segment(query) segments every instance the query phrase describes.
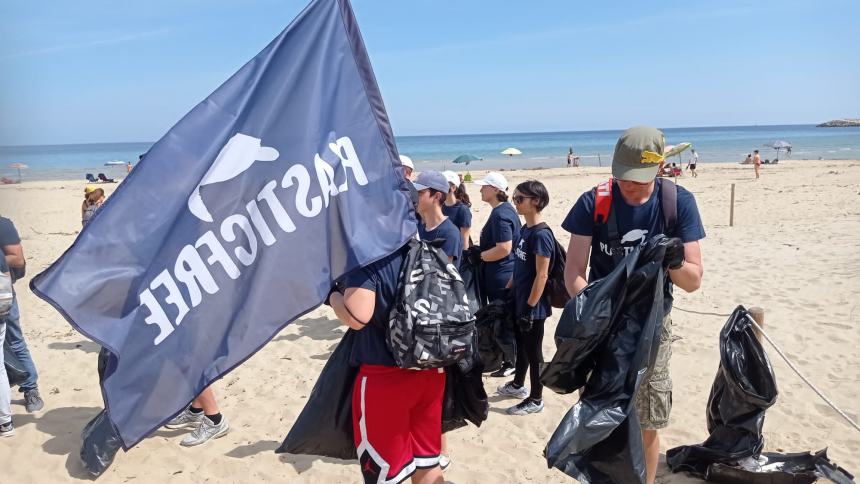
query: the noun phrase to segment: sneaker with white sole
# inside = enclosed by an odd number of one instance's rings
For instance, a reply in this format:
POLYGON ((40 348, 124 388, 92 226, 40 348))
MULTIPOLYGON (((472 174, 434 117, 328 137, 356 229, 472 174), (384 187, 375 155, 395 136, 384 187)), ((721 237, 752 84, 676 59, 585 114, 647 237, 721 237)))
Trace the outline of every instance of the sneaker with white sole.
POLYGON ((443 454, 441 454, 439 460, 439 464, 442 471, 447 471, 451 464, 451 460, 450 456, 443 454))
POLYGON ((543 400, 535 400, 531 398, 526 398, 524 401, 508 409, 507 412, 510 415, 525 415, 542 412, 544 405, 543 400))
POLYGON ((505 363, 497 370, 489 374, 490 377, 505 377, 513 375, 515 372, 515 366, 505 363))
POLYGON ((503 385, 498 387, 496 393, 500 395, 523 399, 528 397, 529 393, 529 389, 525 386, 517 388, 512 381, 506 383, 503 385))
POLYGON ((12 421, 8 422, 0 425, 0 437, 10 437, 14 435, 14 427, 12 421))
POLYGON ((227 434, 230 428, 228 423, 226 417, 222 416, 220 423, 216 425, 212 420, 204 416, 198 427, 189 435, 184 438, 180 443, 180 445, 188 447, 200 445, 212 439, 219 438, 227 434))
POLYGON ((167 423, 165 427, 169 429, 196 428, 202 421, 204 417, 204 412, 192 413, 189 406, 182 412, 167 423))

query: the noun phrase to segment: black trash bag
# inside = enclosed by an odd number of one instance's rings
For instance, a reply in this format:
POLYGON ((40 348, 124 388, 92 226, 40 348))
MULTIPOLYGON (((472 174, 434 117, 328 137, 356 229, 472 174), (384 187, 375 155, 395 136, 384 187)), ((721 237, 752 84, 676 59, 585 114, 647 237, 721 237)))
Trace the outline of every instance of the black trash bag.
MULTIPOLYGON (((103 410, 85 426, 82 432, 82 443, 79 456, 86 471, 94 477, 100 476, 112 463, 117 453, 122 446, 122 441, 106 410, 103 410)), ((98 357, 98 371, 100 382, 116 368, 116 359, 108 350, 101 348, 98 357)))
POLYGON ((3 343, 4 363, 8 378, 10 387, 13 387, 22 383, 29 377, 29 373, 8 345, 8 344, 3 343))
POLYGON ((628 483, 645 481, 645 469, 641 433, 634 405, 636 393, 648 367, 654 363, 664 316, 671 305, 671 294, 663 292, 667 275, 662 265, 667 238, 658 235, 635 249, 605 278, 592 282, 565 307, 555 334, 558 351, 542 373, 542 383, 558 393, 569 393, 585 386, 580 399, 564 417, 545 448, 548 465, 559 469, 583 483, 628 483))
POLYGON ((478 427, 487 419, 489 411, 489 404, 482 378, 483 366, 480 361, 476 361, 468 371, 464 371, 456 365, 446 367, 446 384, 443 402, 442 423, 442 433, 447 432, 465 426, 470 422, 478 427))
POLYGON ((496 300, 483 307, 475 314, 479 357, 482 362, 485 372, 491 372, 499 369, 504 361, 515 361, 516 355, 515 341, 506 337, 504 327, 508 325, 509 313, 506 303, 500 300, 496 300), (497 334, 502 337, 502 345, 497 338, 497 334))
POLYGON ((480 283, 481 279, 481 272, 480 264, 473 264, 470 259, 469 254, 471 249, 463 250, 459 264, 459 272, 464 284, 469 301, 469 305, 472 312, 475 313, 484 305, 480 283))
POLYGON ((320 374, 304 408, 276 453, 284 453, 323 456, 347 460, 358 459, 353 438, 352 405, 352 392, 359 368, 349 366, 349 358, 355 343, 356 331, 348 330, 329 358, 320 374))
POLYGON ((685 471, 704 476, 709 466, 714 463, 733 464, 747 457, 758 457, 764 445, 762 431, 766 409, 776 402, 778 392, 775 377, 768 357, 753 331, 752 318, 743 306, 738 306, 729 318, 720 333, 720 365, 710 393, 707 410, 707 424, 710 435, 706 441, 700 445, 676 447, 667 451, 667 463, 674 472, 685 471))
POLYGON ((853 475, 830 461, 826 454, 826 448, 814 454, 808 452, 783 454, 764 452, 759 459, 750 459, 738 466, 734 466, 718 463, 710 465, 704 477, 708 481, 726 484, 807 484, 812 483, 819 479, 826 479, 837 484, 854 484, 853 475))

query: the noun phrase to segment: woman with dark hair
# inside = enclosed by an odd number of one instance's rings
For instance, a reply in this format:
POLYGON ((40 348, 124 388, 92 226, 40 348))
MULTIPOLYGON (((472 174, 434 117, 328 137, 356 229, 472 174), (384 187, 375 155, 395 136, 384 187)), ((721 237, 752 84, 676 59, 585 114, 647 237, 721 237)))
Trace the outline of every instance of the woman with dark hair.
POLYGON ((448 182, 449 188, 447 195, 442 206, 442 212, 459 229, 462 239, 462 246, 463 250, 467 250, 471 246, 470 237, 471 221, 472 215, 470 211, 471 203, 465 189, 465 185, 461 182, 458 175, 452 171, 445 171, 443 174, 448 182))
POLYGON ((513 289, 515 312, 517 322, 515 330, 517 353, 516 369, 514 379, 498 388, 499 395, 524 398, 522 402, 508 409, 508 415, 525 415, 542 411, 544 406, 542 399, 542 385, 540 381, 540 373, 543 362, 542 345, 545 321, 551 314, 551 306, 544 292, 549 272, 555 241, 553 234, 542 221, 541 213, 550 200, 546 187, 540 181, 527 181, 517 186, 512 197, 518 213, 524 216, 527 225, 522 228, 514 253, 515 259, 513 275, 508 285, 513 289), (528 370, 532 391, 524 383, 528 370))
MULTIPOLYGON (((483 265, 483 289, 488 301, 504 299, 507 285, 511 278, 514 268, 513 243, 520 238, 521 222, 514 208, 507 202, 508 198, 506 192, 508 184, 504 176, 496 172, 489 172, 483 179, 474 183, 481 186, 480 192, 482 200, 493 208, 481 232, 479 246, 480 250, 479 255, 483 265)), ((505 362, 499 370, 489 374, 495 377, 510 376, 514 371, 514 362, 505 362)))

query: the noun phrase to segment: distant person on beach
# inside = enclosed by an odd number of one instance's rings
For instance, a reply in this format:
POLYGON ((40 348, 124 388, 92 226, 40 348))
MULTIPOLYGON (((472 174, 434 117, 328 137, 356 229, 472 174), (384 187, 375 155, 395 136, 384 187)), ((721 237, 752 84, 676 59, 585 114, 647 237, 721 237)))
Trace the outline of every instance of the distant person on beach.
MULTIPOLYGON (((622 256, 654 235, 661 234, 674 238, 667 249, 663 264, 668 270, 667 290, 671 295, 672 285, 676 285, 688 292, 696 291, 701 285, 703 268, 699 241, 705 234, 695 199, 690 192, 666 179, 655 179, 665 146, 663 132, 651 127, 639 126, 626 130, 617 142, 613 157, 610 214, 614 211, 617 239, 611 240, 607 223, 595 225, 596 190, 592 189, 581 195, 561 225, 571 234, 565 268, 566 287, 571 295, 576 295, 590 282, 609 275, 622 256), (673 231, 666 227, 663 210, 664 197, 672 188, 676 189, 676 218, 673 231), (625 253, 616 254, 616 249, 625 253)), ((642 432, 648 484, 654 483, 660 452, 658 430, 668 426, 672 402, 672 385, 669 369, 672 339, 672 324, 670 314, 665 314, 654 365, 648 368, 636 396, 635 405, 642 432)))
POLYGON ((458 269, 462 252, 462 239, 460 231, 454 223, 443 212, 443 206, 445 202, 445 198, 449 192, 449 182, 443 174, 437 171, 427 171, 421 173, 416 179, 413 184, 418 192, 417 212, 421 217, 418 227, 418 233, 421 240, 431 241, 443 239, 442 251, 449 257, 449 261, 458 269))
MULTIPOLYGON (((24 393, 25 408, 29 414, 41 410, 44 406, 38 387, 38 375, 37 370, 27 345, 20 323, 20 314, 16 294, 13 298, 11 311, 2 318, 5 323, 5 329, 4 350, 14 355, 19 361, 28 375, 27 379, 19 384, 19 392, 24 393)), ((10 219, 0 216, 0 243, 6 263, 10 270, 13 283, 24 276, 26 271, 26 262, 20 237, 14 225, 10 219)))
POLYGON ((457 173, 450 171, 443 172, 449 184, 449 190, 442 208, 443 214, 457 227, 460 232, 462 240, 462 247, 465 252, 471 245, 470 235, 472 216, 470 209, 471 203, 464 184, 457 173))
POLYGON ((219 438, 227 434, 230 428, 226 418, 221 414, 213 391, 210 386, 205 389, 178 415, 164 426, 170 429, 190 428, 194 430, 181 441, 180 445, 187 447, 200 445, 212 439, 219 438))
POLYGON ((697 152, 693 148, 692 152, 692 156, 689 163, 687 168, 691 171, 691 176, 695 178, 696 177, 697 177, 696 167, 698 162, 699 157, 697 152))
POLYGON ((126 166, 127 172, 128 173, 130 173, 131 172, 133 167, 131 162, 129 161, 126 166))
POLYGON ((761 158, 759 152, 759 150, 754 150, 753 165, 754 163, 755 177, 757 181, 760 177, 760 168, 762 163, 761 158))
POLYGON ((541 212, 549 204, 549 193, 541 182, 532 180, 518 184, 512 198, 518 213, 525 218, 526 224, 522 227, 515 251, 515 262, 513 274, 510 284, 513 290, 515 312, 517 322, 515 330, 517 354, 514 379, 498 388, 497 392, 501 395, 524 399, 519 403, 507 409, 508 415, 525 415, 541 412, 544 407, 542 396, 543 386, 540 379, 541 368, 544 362, 542 349, 545 321, 552 313, 550 303, 544 292, 554 251, 555 241, 553 234, 543 222, 541 212), (528 372, 531 389, 524 384, 528 372))
POLYGON ((89 184, 85 189, 85 194, 81 209, 82 211, 82 226, 86 226, 89 222, 97 210, 101 207, 105 200, 104 192, 103 189, 94 187, 89 184))
POLYGON ((442 484, 444 480, 440 466, 442 405, 445 385, 445 372, 438 369, 415 370, 399 368, 386 344, 386 336, 391 310, 394 307, 401 268, 408 252, 407 245, 392 254, 346 275, 342 293, 336 290, 330 294, 329 303, 341 322, 356 332, 354 348, 350 357, 350 365, 359 367, 351 402, 355 446, 364 482, 403 482, 411 475, 412 483, 442 484))
MULTIPOLYGON (((11 437, 14 433, 14 426, 12 421, 11 394, 10 386, 4 362, 4 351, 0 350, 0 437, 11 437)), ((8 294, 0 292, 0 312, 0 330, 0 342, 5 339, 6 325, 4 317, 12 307, 6 307, 6 303, 11 304, 6 298, 8 294)), ((11 285, 11 275, 4 256, 0 261, 0 291, 3 291, 7 285, 11 285)))
POLYGON ((744 161, 743 160, 743 164, 752 164, 752 154, 748 154, 744 161))
POLYGON ((578 167, 579 165, 579 161, 580 157, 574 155, 573 149, 574 148, 570 147, 569 152, 567 156, 567 166, 569 167, 573 166, 574 167, 578 167))
MULTIPOLYGON (((513 243, 520 238, 521 222, 515 210, 508 201, 508 183, 504 176, 497 172, 489 172, 482 180, 473 182, 480 186, 481 200, 490 205, 492 209, 487 221, 481 231, 479 245, 480 249, 479 256, 483 264, 483 289, 488 301, 504 300, 506 296, 506 287, 513 274, 514 266, 513 243)), ((514 373, 514 362, 504 362, 500 369, 489 375, 495 377, 505 377, 514 373)))

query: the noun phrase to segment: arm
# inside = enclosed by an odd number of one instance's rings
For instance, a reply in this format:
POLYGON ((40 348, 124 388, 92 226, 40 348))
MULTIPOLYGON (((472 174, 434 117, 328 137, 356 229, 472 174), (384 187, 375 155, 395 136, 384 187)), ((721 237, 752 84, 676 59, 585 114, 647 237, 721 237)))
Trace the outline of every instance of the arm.
POLYGON ((548 274, 550 263, 550 257, 535 254, 535 260, 536 274, 527 303, 531 307, 535 307, 538 303, 544 291, 545 285, 548 279, 548 274))
POLYGON ((460 233, 462 238, 463 244, 463 250, 465 250, 469 249, 470 245, 469 241, 470 233, 470 227, 464 227, 460 228, 460 233))
POLYGON ((335 291, 330 298, 330 303, 340 321, 347 326, 355 330, 360 330, 364 328, 373 316, 373 312, 375 308, 375 292, 364 288, 347 288, 343 295, 335 291))
POLYGON ((573 297, 577 294, 587 285, 586 270, 590 253, 592 238, 591 236, 587 236, 571 234, 569 245, 567 251, 566 261, 564 273, 565 283, 568 293, 573 297))
POLYGON ((669 275, 672 282, 677 286, 688 292, 695 292, 701 285, 703 273, 703 266, 699 241, 684 243, 684 263, 679 269, 669 270, 669 275))
POLYGON ((492 262, 500 260, 508 256, 512 250, 512 240, 503 242, 499 242, 493 247, 485 251, 481 252, 481 259, 486 262, 492 262))
POLYGON ((7 265, 11 268, 21 268, 25 267, 25 261, 22 244, 18 243, 18 244, 7 245, 2 247, 7 265))

